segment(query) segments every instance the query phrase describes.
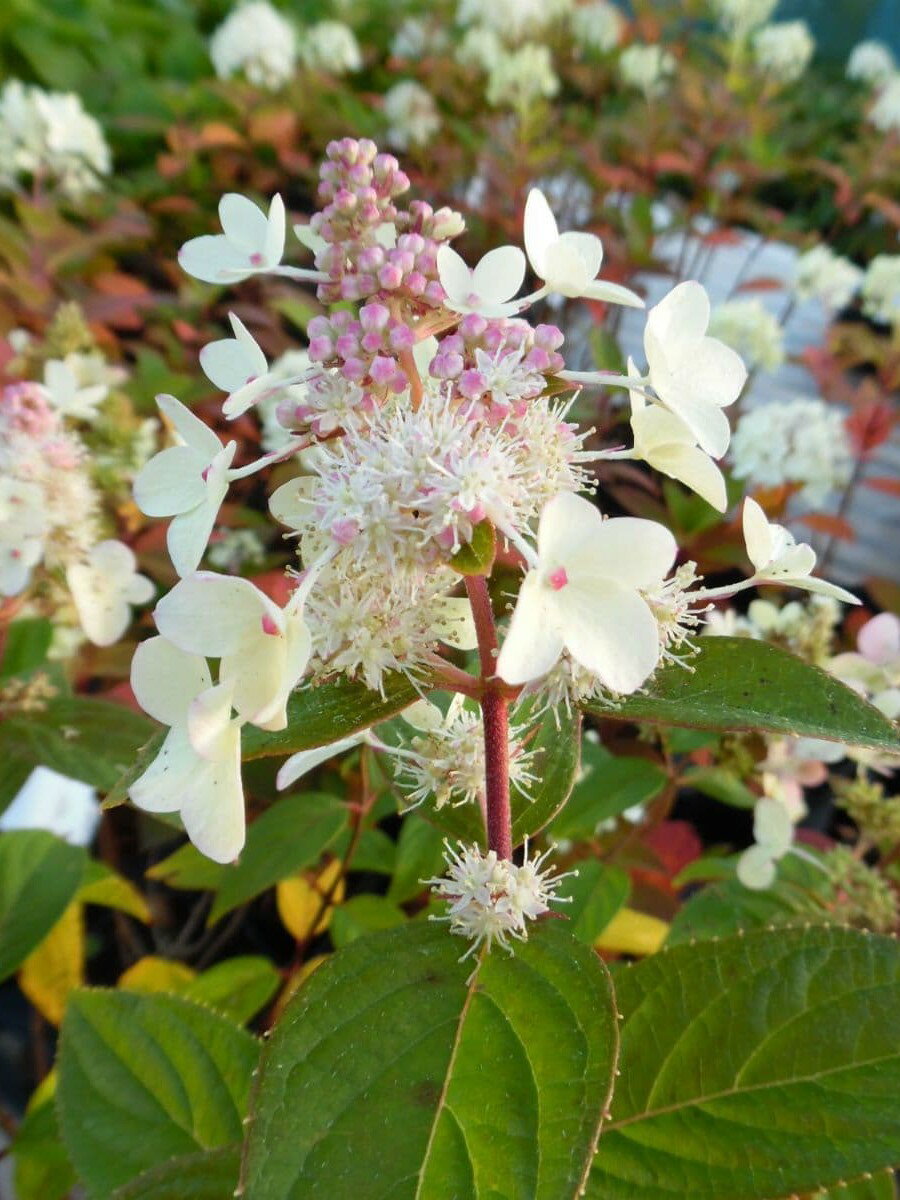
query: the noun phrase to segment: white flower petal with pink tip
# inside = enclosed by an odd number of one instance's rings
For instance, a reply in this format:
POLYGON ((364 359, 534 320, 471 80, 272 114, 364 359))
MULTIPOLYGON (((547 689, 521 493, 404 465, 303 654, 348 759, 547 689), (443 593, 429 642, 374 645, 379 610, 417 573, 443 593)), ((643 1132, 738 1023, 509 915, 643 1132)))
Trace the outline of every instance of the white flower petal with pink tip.
POLYGON ((476 313, 485 317, 501 317, 513 315, 518 311, 518 305, 512 299, 520 289, 525 275, 526 258, 518 247, 504 246, 488 252, 471 271, 460 255, 445 243, 438 251, 437 264, 440 281, 446 295, 444 303, 447 308, 460 313, 476 313))
POLYGON ((847 603, 860 604, 859 599, 846 590, 828 582, 811 576, 816 560, 816 554, 808 544, 796 542, 793 536, 785 527, 770 523, 760 505, 749 496, 744 502, 743 517, 743 531, 748 556, 755 569, 755 580, 776 582, 820 594, 824 594, 847 603))
POLYGON ((284 252, 286 221, 284 203, 279 195, 273 196, 267 214, 249 199, 236 193, 229 193, 222 197, 219 206, 219 216, 223 231, 222 235, 205 235, 189 240, 179 251, 179 263, 186 273, 204 282, 217 283, 232 283, 278 267, 284 252))
POLYGON ((594 235, 583 232, 559 233, 557 222, 543 193, 538 188, 532 188, 526 201, 524 221, 524 239, 529 261, 536 275, 542 280, 549 291, 572 298, 583 297, 636 307, 644 307, 644 302, 638 295, 623 286, 596 279, 603 260, 602 242, 594 235))
POLYGON ((539 523, 537 562, 524 579, 509 630, 497 660, 497 674, 512 685, 538 678, 551 669, 564 649, 582 666, 597 675, 604 686, 627 695, 641 686, 657 666, 660 654, 659 630, 655 617, 640 590, 658 588, 676 558, 677 546, 669 530, 654 522, 632 518, 617 518, 606 521, 591 503, 569 492, 556 497, 545 506, 539 523))
POLYGON ((229 317, 235 337, 218 340, 207 345, 200 351, 200 365, 206 375, 214 385, 229 394, 223 406, 223 414, 232 419, 245 411, 261 398, 267 387, 278 386, 269 375, 269 365, 265 355, 249 331, 235 314, 231 313, 229 317))

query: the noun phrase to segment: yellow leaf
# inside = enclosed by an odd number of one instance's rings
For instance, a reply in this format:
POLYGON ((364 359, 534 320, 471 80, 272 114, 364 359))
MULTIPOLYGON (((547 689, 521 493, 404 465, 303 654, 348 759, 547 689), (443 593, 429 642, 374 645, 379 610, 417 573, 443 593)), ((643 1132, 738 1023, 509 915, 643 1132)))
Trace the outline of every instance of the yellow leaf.
POLYGON ((91 880, 82 885, 77 894, 77 898, 83 902, 116 909, 145 923, 151 923, 152 914, 143 897, 136 887, 128 880, 112 872, 105 876, 91 880))
POLYGON ((638 956, 645 956, 654 954, 661 948, 669 931, 669 924, 657 918, 624 906, 613 918, 600 935, 594 944, 596 949, 638 956))
POLYGON ((118 986, 125 989, 145 993, 161 992, 179 993, 195 978, 196 972, 190 967, 180 962, 153 956, 145 956, 137 961, 120 976, 118 986))
POLYGON ((344 897, 345 885, 341 875, 343 864, 339 859, 333 859, 317 874, 300 874, 279 882, 276 889, 276 898, 279 915, 286 929, 299 941, 303 941, 316 934, 322 933, 328 927, 335 903, 340 903, 344 897), (323 914, 322 909, 323 898, 331 892, 332 902, 323 914))
POLYGON ((310 976, 326 961, 329 955, 325 954, 320 954, 314 956, 305 962, 295 971, 290 975, 277 999, 272 1016, 272 1024, 276 1023, 280 1019, 287 1004, 310 976))
POLYGON ((22 964, 18 979, 20 988, 35 1008, 52 1024, 58 1026, 62 1020, 68 994, 84 982, 85 936, 82 904, 77 899, 72 901, 41 943, 22 964))

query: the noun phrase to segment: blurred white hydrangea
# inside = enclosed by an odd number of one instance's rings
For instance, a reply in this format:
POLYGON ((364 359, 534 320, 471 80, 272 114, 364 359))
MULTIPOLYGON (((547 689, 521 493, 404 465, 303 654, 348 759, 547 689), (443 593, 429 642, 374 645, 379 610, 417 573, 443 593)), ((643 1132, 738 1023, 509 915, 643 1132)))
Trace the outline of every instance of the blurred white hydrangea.
POLYGON ((885 133, 895 130, 900 130, 900 71, 889 79, 879 93, 878 97, 868 116, 869 121, 877 128, 885 133))
POLYGON ((99 123, 85 111, 78 95, 51 92, 10 79, 0 94, 0 186, 13 187, 20 176, 51 181, 64 195, 76 200, 99 189, 101 176, 108 175, 112 167, 111 155, 99 123))
POLYGON ((788 483, 802 484, 801 499, 811 505, 819 504, 829 493, 846 485, 852 473, 853 458, 842 415, 817 399, 798 399, 793 401, 770 403, 742 416, 732 439, 730 452, 736 478, 747 480, 751 487, 773 487, 788 483))
POLYGON ((865 273, 861 290, 864 312, 874 320, 893 325, 900 323, 900 255, 891 255, 881 254, 872 259, 865 273))
POLYGON ((512 52, 503 52, 490 71, 487 84, 487 101, 496 107, 506 105, 518 109, 527 108, 538 99, 555 97, 561 85, 553 67, 550 51, 547 46, 528 42, 512 52))
POLYGON ((265 546, 257 533, 248 529, 231 529, 223 532, 220 536, 213 535, 207 553, 207 559, 210 565, 230 573, 238 572, 248 566, 256 566, 263 562, 265 557, 265 546))
POLYGON ((846 69, 846 77, 873 86, 879 86, 887 82, 896 71, 896 63, 890 47, 881 41, 872 39, 860 42, 855 46, 848 59, 846 69))
POLYGON ((665 93, 676 70, 676 61, 673 55, 658 44, 634 43, 624 50, 619 60, 619 71, 623 82, 642 91, 648 100, 659 97, 665 93))
POLYGON ((383 112, 388 122, 387 139, 392 146, 401 150, 414 146, 424 145, 436 132, 442 123, 432 94, 420 84, 412 80, 403 80, 393 85, 383 97, 383 112))
POLYGON ((303 32, 300 50, 301 58, 307 67, 334 75, 341 75, 359 70, 362 65, 362 52, 352 29, 341 21, 325 20, 312 25, 303 32))
POLYGON ((625 24, 625 20, 620 10, 607 0, 592 0, 592 2, 577 7, 570 15, 570 30, 573 38, 582 47, 592 51, 609 52, 619 44, 625 24))
POLYGON ((740 354, 749 368, 759 368, 765 370, 775 370, 784 362, 785 356, 783 332, 776 318, 763 305, 759 299, 749 299, 728 301, 714 310, 711 317, 708 334, 722 341, 740 354))
POLYGON ((457 21, 463 26, 476 24, 493 29, 508 43, 515 43, 527 38, 542 34, 550 26, 568 15, 574 6, 574 0, 460 0, 457 12, 457 21))
POLYGON ((863 271, 849 260, 836 254, 825 244, 820 244, 799 256, 796 263, 793 290, 797 299, 803 301, 816 298, 832 311, 847 307, 863 280, 863 271))
POLYGON ((486 26, 476 25, 467 30, 458 44, 455 53, 456 60, 461 66, 472 67, 487 73, 493 70, 506 52, 501 40, 494 30, 486 26))
POLYGON ((397 30, 391 44, 391 53, 394 57, 412 60, 417 60, 429 54, 437 54, 447 50, 448 38, 446 30, 422 17, 410 16, 405 19, 397 30))
POLYGON ((725 32, 736 39, 742 39, 755 29, 769 20, 777 6, 778 0, 713 0, 713 7, 719 23, 725 32))
POLYGON ((290 80, 294 73, 297 57, 297 44, 294 26, 265 0, 251 0, 235 8, 214 33, 210 42, 210 54, 217 76, 222 79, 228 79, 242 72, 252 84, 272 90, 277 90, 290 80))
POLYGON ((781 84, 789 84, 800 78, 808 67, 815 50, 815 42, 805 20, 771 23, 758 30, 753 37, 753 52, 757 67, 770 78, 781 84))

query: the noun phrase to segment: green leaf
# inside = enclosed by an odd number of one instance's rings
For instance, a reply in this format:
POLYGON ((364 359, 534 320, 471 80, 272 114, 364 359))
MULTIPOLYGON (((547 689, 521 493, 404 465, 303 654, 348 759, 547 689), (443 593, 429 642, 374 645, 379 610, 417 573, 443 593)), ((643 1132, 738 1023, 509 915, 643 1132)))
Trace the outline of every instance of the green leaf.
POLYGON ((383 695, 343 676, 329 682, 295 691, 288 704, 288 724, 285 730, 273 733, 248 726, 243 730, 242 753, 244 760, 271 755, 291 754, 323 745, 338 740, 393 716, 421 697, 406 676, 399 673, 385 678, 383 695))
POLYGON ((496 553, 496 533, 490 520, 483 520, 474 526, 470 542, 464 545, 451 557, 449 565, 461 575, 468 576, 489 575, 492 569, 496 553))
POLYGON ((563 881, 558 890, 559 898, 571 897, 571 903, 563 911, 568 919, 568 930, 580 941, 592 945, 629 898, 631 887, 629 875, 620 868, 589 859, 577 863, 578 874, 563 881))
POLYGON ((352 898, 334 910, 329 927, 331 939, 336 949, 340 949, 361 937, 403 924, 407 919, 406 915, 395 903, 383 896, 371 894, 362 894, 352 898))
POLYGON ((281 975, 265 956, 239 956, 217 963, 189 982, 180 993, 186 999, 207 1005, 242 1026, 252 1019, 274 996, 281 984, 281 975))
POLYGON ((174 996, 85 989, 72 995, 61 1032, 57 1102, 63 1137, 73 1163, 90 1196, 105 1200, 119 1187, 165 1160, 239 1142, 258 1046, 254 1038, 213 1011, 174 996))
MULTIPOLYGON (((120 806, 128 801, 128 791, 132 784, 141 777, 159 753, 167 735, 167 729, 157 729, 152 735, 137 751, 129 765, 120 774, 108 792, 102 804, 103 810, 120 806)), ((165 814, 154 814, 163 820, 165 814)))
POLYGON ((759 730, 820 738, 897 752, 900 742, 892 723, 864 699, 822 670, 777 647, 749 638, 701 637, 697 654, 686 660, 690 670, 677 664, 664 667, 653 677, 645 691, 624 698, 614 708, 592 703, 586 710, 603 718, 653 722, 714 730, 759 730))
POLYGON ((208 918, 210 925, 278 882, 316 863, 329 844, 336 839, 347 821, 347 810, 336 797, 325 794, 307 793, 284 798, 270 808, 249 826, 245 846, 237 863, 223 867, 219 888, 208 918))
POLYGON ((77 899, 84 903, 111 908, 126 913, 147 924, 152 921, 152 914, 144 898, 135 886, 128 880, 97 860, 88 859, 82 881, 77 893, 77 899))
POLYGON ((50 621, 44 618, 24 618, 11 623, 8 628, 0 672, 0 679, 6 679, 19 675, 29 674, 43 663, 52 639, 53 627, 50 621))
POLYGON ((612 1085, 617 1035, 611 984, 599 958, 568 935, 559 921, 546 921, 511 956, 496 952, 479 961, 458 962, 461 942, 433 923, 417 922, 359 940, 321 965, 290 1003, 264 1051, 246 1147, 243 1182, 248 1200, 319 1200, 353 1200, 372 1195, 372 1181, 377 1179, 379 1195, 404 1200, 447 1200, 451 1196, 506 1200, 557 1200, 574 1197, 591 1157, 612 1085))
POLYGON ((164 883, 170 887, 181 890, 195 890, 199 891, 218 888, 226 869, 226 865, 216 863, 200 853, 192 843, 187 842, 164 859, 148 868, 145 873, 147 877, 164 883))
POLYGON ((62 1200, 69 1195, 77 1181, 60 1136, 54 1101, 55 1072, 51 1072, 31 1097, 25 1115, 16 1130, 11 1149, 14 1167, 14 1187, 17 1200, 62 1200))
POLYGON ((231 1200, 237 1184, 240 1164, 240 1144, 177 1157, 144 1171, 135 1179, 119 1188, 113 1194, 110 1200, 231 1200))
POLYGON ((388 898, 396 904, 402 904, 421 894, 424 889, 422 881, 444 872, 443 848, 443 838, 440 831, 417 814, 410 814, 404 819, 397 845, 396 868, 387 893, 388 898))
POLYGON ((893 939, 846 930, 821 928, 762 931, 713 943, 677 947, 616 973, 617 1004, 624 1018, 619 1081, 586 1195, 597 1200, 766 1200, 825 1187, 895 1164, 900 1143, 900 950, 893 939))
POLYGON ((24 830, 0 833, 0 980, 10 976, 39 944, 61 916, 81 884, 87 855, 82 847, 73 846, 45 831, 24 830))
POLYGON ((8 717, 0 727, 0 756, 35 766, 43 765, 105 791, 112 788, 157 726, 149 719, 120 705, 83 697, 59 697, 48 701, 42 711, 8 717))
POLYGON ((875 1177, 839 1185, 826 1191, 817 1191, 808 1197, 803 1197, 802 1200, 897 1200, 897 1193, 894 1182, 893 1171, 889 1170, 875 1177))
POLYGON ((759 798, 731 771, 725 767, 691 767, 680 776, 682 785, 692 788, 713 799, 739 808, 752 809, 759 798))
POLYGON ((585 739, 582 749, 582 774, 565 806, 552 823, 552 837, 582 840, 594 837, 600 823, 615 817, 631 807, 649 802, 662 790, 667 780, 666 772, 650 760, 636 757, 611 755, 601 744, 585 739))

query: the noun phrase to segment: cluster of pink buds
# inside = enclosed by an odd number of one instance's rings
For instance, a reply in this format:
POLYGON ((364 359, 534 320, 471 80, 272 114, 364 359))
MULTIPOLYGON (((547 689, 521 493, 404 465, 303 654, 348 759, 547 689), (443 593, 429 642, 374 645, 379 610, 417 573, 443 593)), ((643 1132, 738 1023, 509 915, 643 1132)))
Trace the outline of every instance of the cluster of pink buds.
POLYGON ((45 389, 40 384, 30 381, 9 384, 0 393, 0 425, 10 431, 15 431, 27 434, 32 437, 44 437, 55 431, 59 424, 58 418, 49 403, 45 389))
POLYGON ((416 341, 414 330, 406 323, 393 317, 387 307, 380 303, 370 303, 360 308, 358 321, 348 312, 338 312, 332 317, 316 317, 309 324, 309 355, 312 361, 337 367, 346 380, 381 395, 402 393, 409 385, 408 376, 398 361, 401 354, 411 351, 416 341))

